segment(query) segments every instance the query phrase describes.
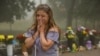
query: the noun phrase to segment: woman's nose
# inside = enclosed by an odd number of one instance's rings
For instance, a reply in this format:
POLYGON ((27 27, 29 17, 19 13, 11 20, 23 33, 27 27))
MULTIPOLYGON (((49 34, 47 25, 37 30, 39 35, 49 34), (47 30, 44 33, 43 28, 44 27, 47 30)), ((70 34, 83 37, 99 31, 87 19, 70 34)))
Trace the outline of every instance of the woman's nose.
POLYGON ((38 16, 38 19, 41 20, 43 18, 40 16, 38 16))

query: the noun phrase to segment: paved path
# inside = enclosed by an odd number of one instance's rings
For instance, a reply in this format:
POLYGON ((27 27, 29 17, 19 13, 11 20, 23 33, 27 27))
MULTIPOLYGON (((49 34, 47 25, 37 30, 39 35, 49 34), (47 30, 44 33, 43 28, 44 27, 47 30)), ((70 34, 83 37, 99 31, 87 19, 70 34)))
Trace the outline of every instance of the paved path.
MULTIPOLYGON (((71 53, 71 52, 59 53, 59 56, 100 56, 100 49, 96 49, 92 50, 88 50, 79 52, 75 52, 71 53)), ((16 56, 21 56, 23 55, 20 55, 18 52, 16 56)), ((6 50, 2 50, 5 51, 5 52, 2 53, 6 53, 6 52, 6 50)), ((7 55, 2 55, 5 56, 7 55)), ((0 56, 2 56, 1 54, 0 56)), ((1 52, 0 51, 0 53, 1 53, 1 52)), ((20 51, 20 53, 21 53, 21 52, 20 51)))
POLYGON ((94 49, 96 50, 91 50, 83 51, 79 52, 69 53, 68 52, 59 54, 61 56, 100 56, 100 49, 94 49))
MULTIPOLYGON (((59 53, 59 56, 100 56, 100 49, 95 49, 93 50, 89 50, 78 52, 72 52, 74 53, 69 52, 63 53, 59 53)), ((20 56, 22 55, 17 55, 20 56)))

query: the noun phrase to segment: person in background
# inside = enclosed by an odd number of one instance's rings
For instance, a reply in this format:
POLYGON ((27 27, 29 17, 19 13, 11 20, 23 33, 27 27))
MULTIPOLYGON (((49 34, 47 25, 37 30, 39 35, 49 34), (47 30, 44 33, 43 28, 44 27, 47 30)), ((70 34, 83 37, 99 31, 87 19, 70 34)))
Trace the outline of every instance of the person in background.
POLYGON ((25 41, 25 46, 30 49, 31 47, 32 49, 32 56, 35 56, 33 55, 38 56, 58 56, 57 50, 58 42, 59 44, 60 30, 58 26, 57 26, 53 18, 53 13, 51 8, 46 4, 40 4, 36 9, 34 15, 35 20, 33 21, 35 21, 33 25, 32 23, 32 26, 27 30, 29 31, 25 32, 25 37, 27 37, 25 41), (34 48, 35 46, 35 50, 34 48))

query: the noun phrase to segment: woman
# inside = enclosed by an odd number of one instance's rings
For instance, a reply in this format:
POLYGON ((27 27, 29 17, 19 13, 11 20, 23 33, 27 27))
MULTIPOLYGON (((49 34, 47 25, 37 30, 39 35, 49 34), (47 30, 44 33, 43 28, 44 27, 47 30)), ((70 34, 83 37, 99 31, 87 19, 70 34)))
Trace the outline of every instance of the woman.
POLYGON ((34 52, 35 51, 33 50, 32 54, 33 53, 33 56, 35 55, 38 56, 57 56, 57 44, 60 42, 58 41, 60 34, 60 32, 58 27, 55 23, 53 18, 53 14, 51 9, 48 5, 44 4, 39 5, 37 8, 36 7, 34 18, 35 16, 35 22, 31 27, 25 34, 26 37, 29 37, 25 40, 25 44, 27 48, 29 48, 33 47, 33 48, 34 49, 34 45, 35 47, 36 45, 36 49, 35 50, 37 51, 34 52))

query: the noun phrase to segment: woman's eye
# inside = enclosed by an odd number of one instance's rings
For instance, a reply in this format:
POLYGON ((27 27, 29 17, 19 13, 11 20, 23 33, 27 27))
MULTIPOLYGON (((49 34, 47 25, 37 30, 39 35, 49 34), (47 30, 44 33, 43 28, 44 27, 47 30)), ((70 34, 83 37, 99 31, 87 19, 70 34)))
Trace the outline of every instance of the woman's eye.
POLYGON ((42 17, 45 17, 43 14, 42 17))

